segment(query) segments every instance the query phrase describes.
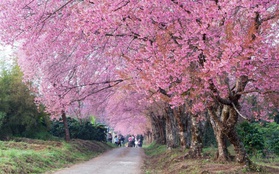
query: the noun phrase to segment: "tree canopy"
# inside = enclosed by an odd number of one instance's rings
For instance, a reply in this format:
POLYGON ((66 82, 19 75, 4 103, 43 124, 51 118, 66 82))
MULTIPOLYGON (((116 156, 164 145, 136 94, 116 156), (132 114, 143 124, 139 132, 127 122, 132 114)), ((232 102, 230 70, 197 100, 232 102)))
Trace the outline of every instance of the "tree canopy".
MULTIPOLYGON (((115 93, 111 87, 118 85, 123 85, 123 89, 131 89, 145 96, 145 102, 157 100, 162 100, 169 103, 173 106, 178 106, 187 103, 191 112, 196 114, 210 108, 214 108, 217 103, 231 106, 240 114, 240 100, 242 96, 257 95, 259 101, 265 101, 262 106, 272 107, 278 103, 278 29, 278 0, 241 0, 237 1, 225 0, 189 0, 185 1, 177 0, 156 0, 152 1, 138 0, 66 0, 62 1, 48 0, 11 0, 0 2, 0 29, 1 39, 7 43, 19 43, 19 63, 24 73, 24 79, 32 81, 34 86, 38 93, 38 100, 44 103, 53 115, 60 114, 61 110, 68 112, 72 106, 76 106, 77 102, 82 101, 89 106, 96 104, 105 97, 115 93), (266 95, 271 100, 262 100, 266 95)), ((121 113, 113 116, 119 121, 124 114, 121 113)), ((264 118, 268 115, 264 112, 256 115, 264 118)), ((137 97, 130 97, 134 101, 139 101, 137 97)), ((141 118, 138 122, 145 120, 141 118)))

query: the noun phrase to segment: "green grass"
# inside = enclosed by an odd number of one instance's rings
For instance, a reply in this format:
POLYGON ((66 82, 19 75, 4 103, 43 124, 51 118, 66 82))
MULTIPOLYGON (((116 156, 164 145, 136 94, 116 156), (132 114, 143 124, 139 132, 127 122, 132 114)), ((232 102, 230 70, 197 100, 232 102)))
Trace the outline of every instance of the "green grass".
MULTIPOLYGON (((148 146, 144 146, 144 150, 147 157, 145 161, 143 169, 146 174, 173 173, 182 174, 187 173, 191 174, 210 173, 227 174, 231 173, 246 174, 251 173, 251 170, 255 172, 262 173, 271 173, 271 174, 279 172, 279 157, 270 158, 268 159, 262 158, 257 158, 251 157, 251 160, 257 165, 252 165, 256 168, 249 170, 244 166, 233 161, 229 162, 224 162, 215 160, 217 149, 216 147, 211 147, 203 148, 203 157, 198 159, 184 158, 188 151, 189 150, 182 150, 179 148, 168 150, 165 145, 160 145, 153 143, 148 146)), ((229 145, 228 149, 231 155, 236 155, 233 151, 233 147, 229 145)))
POLYGON ((78 162, 85 161, 111 148, 112 147, 104 143, 100 143, 80 140, 68 143, 61 141, 56 141, 28 140, 29 142, 0 141, 0 174, 19 173, 45 173, 45 172, 65 167, 78 162), (94 143, 94 147, 98 146, 95 151, 92 149, 94 143))
POLYGON ((151 143, 149 146, 145 146, 143 147, 145 150, 145 154, 149 156, 159 155, 160 154, 164 153, 167 149, 165 145, 160 145, 155 143, 151 143))
POLYGON ((176 149, 168 150, 166 146, 167 145, 161 145, 154 143, 153 143, 148 146, 145 146, 143 147, 146 155, 147 155, 148 158, 145 161, 145 165, 144 170, 145 174, 150 174, 165 173, 166 171, 171 172, 169 173, 176 172, 177 173, 175 164, 174 160, 178 158, 182 155, 186 153, 186 151, 182 151, 181 149, 176 149))

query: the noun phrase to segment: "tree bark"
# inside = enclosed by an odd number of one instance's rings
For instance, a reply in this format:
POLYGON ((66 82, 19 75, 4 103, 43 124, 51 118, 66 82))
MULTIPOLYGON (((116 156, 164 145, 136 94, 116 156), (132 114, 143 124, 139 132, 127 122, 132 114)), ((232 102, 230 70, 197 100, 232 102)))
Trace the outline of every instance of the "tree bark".
POLYGON ((191 131, 191 145, 188 154, 187 153, 185 157, 194 158, 201 158, 202 156, 202 140, 201 135, 199 129, 199 121, 197 120, 197 116, 191 115, 191 124, 192 122, 191 131))
POLYGON ((168 149, 172 149, 174 145, 173 142, 174 142, 174 138, 172 132, 171 120, 169 116, 167 114, 166 119, 166 144, 168 149))
POLYGON ((70 141, 70 134, 67 121, 66 114, 64 110, 62 110, 62 118, 64 126, 65 134, 65 141, 68 142, 70 141))
POLYGON ((191 117, 189 113, 185 112, 185 116, 183 118, 183 123, 185 132, 185 136, 184 134, 185 137, 186 143, 186 148, 190 148, 191 144, 191 117))
POLYGON ((217 152, 216 157, 218 161, 228 161, 232 160, 230 158, 229 150, 228 152, 227 146, 225 140, 225 136, 222 132, 222 131, 217 129, 216 131, 214 130, 217 143, 218 147, 218 151, 217 152))
POLYGON ((174 110, 169 106, 167 106, 166 111, 166 116, 165 114, 166 122, 166 144, 168 149, 171 149, 179 146, 179 140, 177 132, 177 124, 174 117, 174 110))
POLYGON ((174 116, 176 120, 178 127, 179 132, 180 146, 182 149, 183 151, 186 147, 186 130, 184 129, 185 127, 182 121, 182 117, 185 116, 184 111, 184 109, 180 107, 185 107, 184 105, 177 108, 174 108, 174 116))
POLYGON ((243 164, 247 166, 250 166, 251 164, 251 162, 247 155, 245 148, 243 144, 240 140, 235 129, 231 129, 227 134, 227 136, 229 140, 233 145, 234 146, 234 150, 236 153, 236 161, 241 164, 243 164))
POLYGON ((214 128, 215 125, 215 130, 216 140, 220 142, 218 142, 218 146, 219 160, 228 160, 226 153, 227 150, 224 147, 223 137, 226 136, 230 142, 234 147, 236 154, 236 161, 239 163, 244 163, 250 166, 251 162, 247 155, 244 147, 237 135, 235 126, 236 126, 238 119, 238 114, 237 110, 240 110, 239 102, 238 102, 241 96, 241 92, 243 92, 249 80, 247 76, 244 75, 239 77, 236 81, 235 86, 231 89, 229 83, 225 81, 230 90, 227 97, 223 98, 220 97, 218 90, 214 84, 212 80, 209 80, 210 89, 213 95, 212 96, 215 100, 215 104, 208 108, 208 112, 214 128))
MULTIPOLYGON (((235 109, 231 106, 230 105, 229 110, 230 117, 228 118, 224 133, 226 135, 230 142, 234 147, 234 148, 236 155, 236 161, 239 163, 249 166, 251 165, 251 163, 250 159, 249 159, 244 146, 242 142, 240 140, 237 134, 235 126, 236 126, 238 117, 238 114, 235 109)), ((238 107, 238 102, 237 105, 238 107)))
POLYGON ((152 133, 149 129, 144 135, 144 141, 149 144, 149 143, 153 142, 152 135, 152 133))
POLYGON ((152 127, 152 131, 153 139, 156 143, 161 144, 166 144, 166 135, 165 131, 166 133, 165 126, 165 118, 162 116, 156 116, 152 111, 150 114, 151 123, 152 127))
POLYGON ((209 113, 210 117, 213 121, 217 131, 216 132, 216 139, 218 143, 218 160, 221 161, 226 161, 230 160, 228 151, 227 150, 224 140, 224 136, 226 136, 230 142, 234 147, 234 148, 236 155, 236 162, 250 166, 251 162, 247 155, 246 151, 244 147, 237 134, 236 129, 235 127, 237 123, 238 115, 234 108, 231 106, 227 105, 223 105, 221 108, 221 115, 218 117, 215 111, 209 109, 209 113))
MULTIPOLYGON (((225 142, 225 136, 223 132, 222 125, 217 123, 219 121, 217 121, 213 119, 218 119, 213 115, 217 115, 216 113, 212 113, 215 111, 209 110, 209 114, 210 118, 209 117, 212 126, 217 143, 218 150, 216 155, 216 159, 219 161, 226 161, 230 160, 229 154, 226 143, 225 142)), ((220 108, 218 108, 217 111, 218 112, 220 113, 220 108)))

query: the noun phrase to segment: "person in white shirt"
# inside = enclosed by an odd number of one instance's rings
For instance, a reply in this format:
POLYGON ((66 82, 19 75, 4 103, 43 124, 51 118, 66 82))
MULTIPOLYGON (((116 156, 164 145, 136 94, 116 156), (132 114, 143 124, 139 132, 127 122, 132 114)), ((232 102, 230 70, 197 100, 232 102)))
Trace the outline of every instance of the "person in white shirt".
POLYGON ((119 145, 119 140, 117 136, 115 136, 114 138, 114 142, 118 147, 119 145))
POLYGON ((138 139, 135 138, 135 146, 136 148, 140 146, 138 146, 139 142, 138 139))

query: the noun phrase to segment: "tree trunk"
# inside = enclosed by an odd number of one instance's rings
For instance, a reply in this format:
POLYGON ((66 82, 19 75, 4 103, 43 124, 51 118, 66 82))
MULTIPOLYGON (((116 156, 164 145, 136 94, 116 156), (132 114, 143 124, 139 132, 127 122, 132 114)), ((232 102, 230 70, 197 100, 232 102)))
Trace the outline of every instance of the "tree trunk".
POLYGON ((178 133, 176 119, 175 121, 174 115, 174 111, 169 105, 167 106, 166 106, 165 110, 166 128, 166 144, 168 149, 170 149, 175 148, 179 146, 179 137, 178 133))
POLYGON ((67 121, 66 114, 64 110, 62 110, 62 118, 64 126, 65 134, 65 141, 68 142, 70 141, 70 134, 67 121))
POLYGON ((186 148, 190 148, 191 144, 191 117, 189 113, 185 113, 185 116, 183 118, 183 122, 185 133, 184 138, 185 136, 186 144, 186 148))
POLYGON ((230 160, 228 152, 225 145, 224 136, 226 136, 230 142, 234 147, 234 148, 236 155, 236 160, 238 163, 245 164, 250 167, 251 162, 248 157, 246 151, 237 134, 236 129, 235 127, 237 123, 238 115, 234 108, 231 106, 227 105, 223 105, 223 106, 218 109, 221 109, 221 110, 219 118, 216 113, 217 110, 214 111, 210 109, 209 110, 210 119, 213 119, 214 130, 218 144, 218 160, 222 161, 226 161, 230 160))
POLYGON ((164 144, 166 143, 165 122, 165 118, 161 116, 157 116, 152 112, 151 111, 150 116, 152 128, 152 132, 153 138, 152 138, 156 143, 160 144, 164 144))
POLYGON ((172 114, 173 112, 171 108, 169 107, 167 108, 166 109, 166 116, 165 114, 166 122, 166 144, 168 149, 171 149, 175 147, 175 140, 174 140, 175 138, 173 132, 173 125, 172 114))
POLYGON ((217 129, 216 131, 214 130, 215 135, 218 147, 218 151, 217 152, 216 157, 218 161, 228 161, 232 160, 230 158, 229 150, 228 152, 227 146, 225 141, 225 137, 221 130, 219 130, 217 129))
POLYGON ((153 141, 152 137, 152 133, 149 129, 144 135, 144 141, 148 144, 152 142, 153 141))
POLYGON ((180 107, 185 107, 184 105, 174 109, 173 112, 174 110, 174 116, 176 120, 178 127, 179 133, 180 145, 183 151, 186 147, 186 130, 184 129, 185 127, 182 121, 182 117, 186 115, 182 112, 185 110, 180 107))
POLYGON ((191 131, 191 136, 192 134, 191 143, 190 149, 188 153, 187 155, 186 153, 186 157, 195 158, 201 158, 202 156, 202 140, 201 135, 199 129, 197 117, 193 115, 191 115, 191 124, 192 122, 191 131))
POLYGON ((251 165, 251 162, 247 155, 245 148, 243 144, 240 140, 237 134, 235 126, 237 122, 238 114, 234 108, 230 106, 229 109, 229 113, 230 115, 226 125, 225 130, 224 132, 227 137, 232 145, 234 146, 234 148, 236 155, 236 161, 239 163, 249 166, 251 165))
POLYGON ((172 132, 171 128, 172 129, 171 125, 171 121, 168 115, 166 118, 166 144, 168 149, 172 149, 173 147, 173 137, 172 132))
MULTIPOLYGON (((217 115, 215 114, 217 113, 211 113, 214 111, 210 110, 209 111, 209 117, 214 133, 217 142, 218 150, 216 155, 216 159, 219 161, 227 161, 231 158, 229 158, 229 154, 226 143, 225 142, 225 136, 223 132, 222 126, 218 126, 217 123, 217 121, 214 121, 214 117, 213 114, 217 115)), ((220 113, 220 108, 218 108, 217 111, 218 112, 220 113)))
POLYGON ((234 146, 234 150, 236 153, 236 161, 239 163, 247 165, 245 166, 250 166, 251 164, 251 162, 247 155, 245 148, 243 144, 240 140, 235 129, 232 129, 226 134, 229 140, 233 145, 234 146))
MULTIPOLYGON (((236 126, 238 119, 240 107, 238 102, 241 96, 241 92, 243 92, 249 80, 247 76, 244 75, 237 78, 234 88, 227 88, 230 89, 227 98, 221 98, 218 90, 212 80, 213 79, 209 80, 210 89, 214 95, 213 94, 213 99, 215 99, 215 104, 208 108, 208 112, 214 128, 215 125, 216 135, 216 140, 220 142, 218 142, 218 149, 219 157, 217 158, 224 160, 230 159, 226 157, 226 152, 223 140, 224 134, 230 142, 234 147, 236 154, 236 159, 238 163, 245 163, 250 167, 251 162, 248 157, 245 150, 243 145, 240 141, 237 135, 235 126, 236 126)), ((228 79, 224 81, 229 87, 228 79)))

